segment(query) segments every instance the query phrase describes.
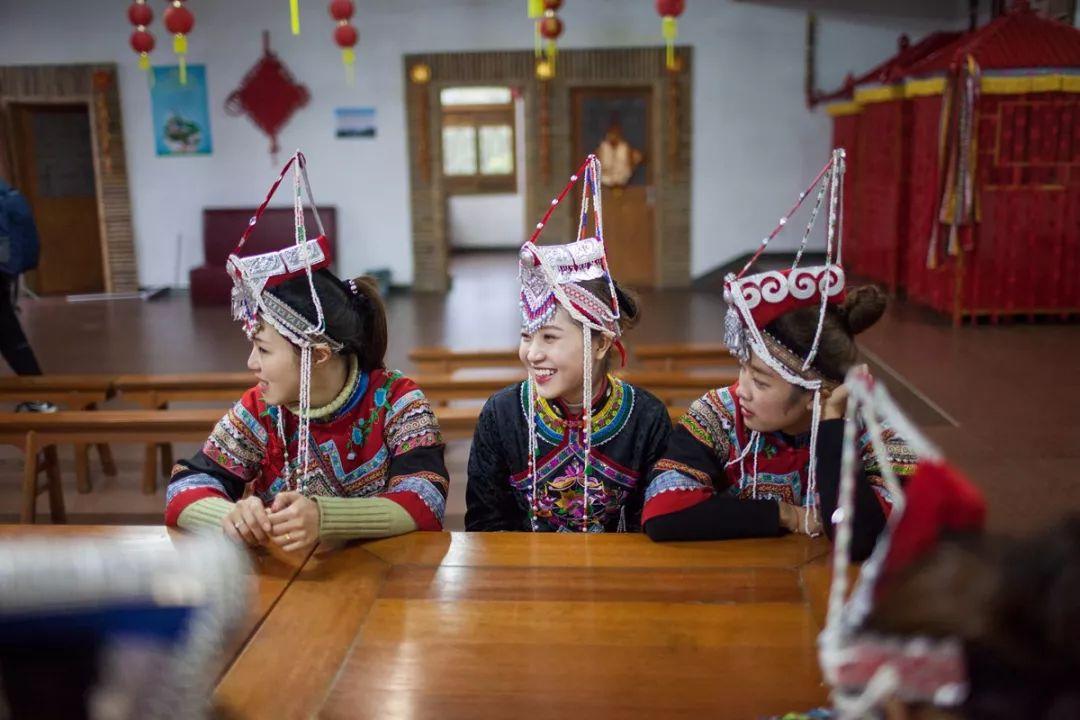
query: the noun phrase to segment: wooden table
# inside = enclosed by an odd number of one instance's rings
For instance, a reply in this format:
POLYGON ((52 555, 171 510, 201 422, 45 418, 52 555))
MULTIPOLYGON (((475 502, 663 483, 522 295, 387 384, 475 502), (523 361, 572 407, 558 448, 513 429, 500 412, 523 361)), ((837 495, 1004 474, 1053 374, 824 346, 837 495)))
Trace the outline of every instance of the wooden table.
POLYGON ((801 537, 709 543, 655 544, 642 535, 571 535, 415 533, 397 538, 318 549, 291 582, 222 679, 213 699, 229 717, 329 717, 491 718, 526 715, 530 717, 712 717, 751 718, 821 705, 826 698, 816 660, 815 641, 823 620, 828 577, 826 541, 801 537))

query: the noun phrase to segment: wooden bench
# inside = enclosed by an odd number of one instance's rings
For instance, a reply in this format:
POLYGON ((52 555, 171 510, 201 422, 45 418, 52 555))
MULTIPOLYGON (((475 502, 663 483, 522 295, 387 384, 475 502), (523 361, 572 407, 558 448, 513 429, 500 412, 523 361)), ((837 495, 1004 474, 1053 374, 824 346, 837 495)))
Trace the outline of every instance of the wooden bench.
POLYGON ((636 361, 644 367, 659 370, 673 370, 706 367, 736 367, 739 363, 723 343, 678 343, 674 344, 659 344, 632 346, 632 354, 636 361))
MULTIPOLYGON (((175 402, 219 402, 231 404, 241 397, 242 393, 254 385, 254 378, 250 372, 221 372, 217 373, 151 375, 125 374, 115 378, 114 387, 124 401, 130 402, 148 410, 166 410, 175 402)), ((171 442, 146 445, 144 459, 143 491, 151 494, 156 491, 157 455, 160 450, 162 476, 168 479, 174 462, 171 442)))
MULTIPOLYGON (((632 358, 644 368, 658 370, 671 370, 708 367, 733 367, 739 364, 722 343, 674 343, 631 346, 632 358)), ((426 347, 411 350, 408 357, 417 369, 418 375, 449 374, 465 368, 488 368, 521 367, 516 348, 503 349, 453 350, 443 347, 426 347)))
MULTIPOLYGON (((213 409, 155 411, 137 410, 99 411, 64 411, 53 413, 0 413, 0 442, 23 448, 25 460, 20 518, 22 522, 34 522, 36 499, 45 490, 49 495, 51 516, 54 522, 63 522, 65 517, 62 490, 54 446, 59 444, 134 443, 158 444, 175 441, 203 441, 221 417, 221 410, 213 409), (38 477, 43 471, 48 476, 45 488, 38 487, 38 477), (38 451, 43 453, 44 460, 39 462, 38 451)), ((144 492, 148 483, 154 485, 153 473, 147 478, 144 472, 144 492)))
POLYGON ((506 349, 455 350, 443 347, 414 348, 408 356, 411 363, 416 367, 418 376, 450 374, 461 368, 475 368, 522 367, 516 348, 506 349))
MULTIPOLYGON (((97 409, 115 394, 112 375, 42 375, 38 376, 17 376, 0 378, 0 402, 10 402, 15 403, 45 401, 73 411, 97 409)), ((81 493, 88 493, 92 489, 89 474, 89 445, 78 443, 75 447, 75 468, 77 489, 81 493)), ((104 443, 96 443, 104 474, 111 476, 116 476, 116 466, 109 446, 104 443)))
MULTIPOLYGON (((626 370, 617 374, 626 381, 651 392, 667 405, 684 405, 700 396, 710 389, 729 385, 737 379, 737 374, 732 372, 714 372, 695 374, 676 372, 626 370)), ((483 401, 509 384, 524 379, 524 372, 515 377, 459 377, 451 375, 428 375, 414 378, 436 409, 452 401, 471 400, 483 401)))
MULTIPOLYGON (((478 405, 454 407, 436 408, 435 413, 439 421, 441 432, 445 441, 469 439, 473 436, 481 409, 478 405)), ((685 413, 685 408, 679 407, 668 407, 669 416, 674 423, 685 413)))

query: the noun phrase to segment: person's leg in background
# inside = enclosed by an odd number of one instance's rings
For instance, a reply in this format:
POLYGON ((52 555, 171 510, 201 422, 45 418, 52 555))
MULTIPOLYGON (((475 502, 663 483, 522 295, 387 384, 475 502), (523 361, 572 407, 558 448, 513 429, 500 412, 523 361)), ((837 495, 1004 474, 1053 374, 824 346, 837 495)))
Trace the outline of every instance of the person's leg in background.
MULTIPOLYGON (((17 375, 41 375, 42 371, 35 355, 23 331, 15 310, 15 299, 14 294, 18 285, 14 278, 0 273, 0 352, 17 375)), ((15 409, 20 412, 56 412, 57 406, 49 402, 21 402, 15 409)))
POLYGON ((14 293, 18 284, 14 278, 0 273, 0 352, 17 375, 39 375, 43 373, 24 333, 16 313, 14 293))

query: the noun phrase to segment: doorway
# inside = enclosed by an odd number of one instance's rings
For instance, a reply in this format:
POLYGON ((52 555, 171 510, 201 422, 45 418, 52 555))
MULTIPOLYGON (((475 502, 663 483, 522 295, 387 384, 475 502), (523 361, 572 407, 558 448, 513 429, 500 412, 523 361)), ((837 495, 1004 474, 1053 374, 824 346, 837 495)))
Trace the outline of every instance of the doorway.
POLYGON ((94 169, 89 110, 85 103, 57 104, 16 103, 10 106, 14 144, 15 184, 29 201, 40 239, 40 261, 37 269, 26 274, 25 280, 28 287, 38 294, 49 295, 104 291, 105 287, 102 247, 94 169))
MULTIPOLYGON (((603 165, 603 190, 602 195, 605 244, 610 270, 622 285, 652 289, 656 284, 653 151, 651 140, 653 136, 651 113, 652 88, 612 87, 577 87, 571 93, 573 145, 576 157, 582 158, 591 153, 597 154, 603 165)), ((576 206, 580 212, 580 194, 575 194, 576 206)))

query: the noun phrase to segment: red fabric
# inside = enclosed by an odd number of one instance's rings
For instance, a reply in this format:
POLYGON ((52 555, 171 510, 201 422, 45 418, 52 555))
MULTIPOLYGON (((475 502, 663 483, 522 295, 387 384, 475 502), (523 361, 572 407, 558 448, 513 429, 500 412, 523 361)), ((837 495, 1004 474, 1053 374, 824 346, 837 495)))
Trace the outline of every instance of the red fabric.
MULTIPOLYGON (((826 273, 823 266, 819 268, 811 267, 770 271, 744 277, 737 281, 740 288, 762 294, 762 301, 750 311, 756 325, 760 329, 764 328, 779 317, 794 310, 807 307, 818 307, 821 302, 821 289, 826 273), (784 291, 783 287, 788 285, 787 280, 793 272, 801 274, 805 283, 813 282, 814 290, 808 298, 798 298, 789 291, 784 291), (782 294, 781 299, 774 301, 767 299, 770 293, 782 294), (815 269, 819 270, 811 279, 806 273, 815 269), (780 280, 777 275, 783 276, 784 280, 780 280)), ((844 301, 846 292, 843 288, 838 294, 828 297, 828 304, 841 305, 844 301)), ((797 280, 796 285, 802 285, 797 280)))
POLYGON ((886 581, 917 560, 934 547, 946 532, 980 532, 985 525, 986 505, 983 495, 968 479, 945 463, 922 461, 905 486, 906 506, 889 542, 889 550, 884 563, 883 576, 886 581))
POLYGON ((938 130, 941 97, 925 97, 912 100, 911 190, 906 239, 902 239, 907 294, 910 299, 944 313, 998 316, 1040 312, 1073 312, 1080 307, 1080 175, 1080 96, 1064 92, 1012 95, 983 95, 979 103, 977 186, 981 219, 965 240, 974 248, 962 258, 948 257, 936 268, 926 268, 930 236, 937 221, 938 130))
POLYGON ((906 101, 895 100, 868 104, 857 117, 858 149, 856 155, 858 182, 849 185, 849 193, 853 198, 854 224, 857 229, 856 238, 849 232, 845 240, 846 263, 854 274, 885 286, 892 292, 899 287, 901 250, 906 218, 902 209, 906 202, 908 184, 906 180, 909 163, 906 134, 910 126, 911 109, 906 101))
POLYGON ((209 488, 195 488, 184 492, 179 495, 171 502, 167 504, 165 514, 165 525, 172 527, 177 527, 178 520, 183 510, 196 501, 211 497, 219 497, 231 502, 230 498, 226 495, 216 490, 209 488))
POLYGON ((437 517, 418 495, 411 493, 396 493, 379 495, 394 502, 407 511, 417 526, 418 530, 425 531, 442 531, 442 525, 437 517))
POLYGON ((646 523, 653 518, 683 510, 706 501, 715 494, 711 488, 703 488, 699 490, 684 490, 660 493, 656 495, 644 504, 642 515, 642 524, 646 523))

